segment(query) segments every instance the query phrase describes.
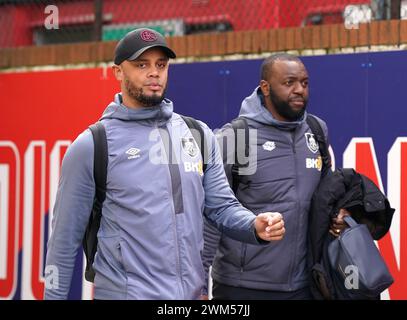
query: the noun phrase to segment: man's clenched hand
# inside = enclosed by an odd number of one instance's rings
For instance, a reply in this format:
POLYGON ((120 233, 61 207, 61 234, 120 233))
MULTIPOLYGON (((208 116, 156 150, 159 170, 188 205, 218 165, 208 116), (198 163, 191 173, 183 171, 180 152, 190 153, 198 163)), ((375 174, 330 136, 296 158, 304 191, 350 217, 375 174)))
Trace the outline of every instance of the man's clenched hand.
POLYGON ((265 212, 267 213, 262 213, 257 216, 255 220, 255 227, 257 236, 263 240, 268 241, 277 241, 282 239, 285 233, 284 222, 282 215, 278 212, 265 212))

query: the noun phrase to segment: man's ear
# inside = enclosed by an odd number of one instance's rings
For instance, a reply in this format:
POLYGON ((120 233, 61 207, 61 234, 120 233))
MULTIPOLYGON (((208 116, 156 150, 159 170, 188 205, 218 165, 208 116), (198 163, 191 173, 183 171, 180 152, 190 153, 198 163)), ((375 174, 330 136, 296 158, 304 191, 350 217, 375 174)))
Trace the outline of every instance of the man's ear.
POLYGON ((117 65, 113 65, 112 68, 113 72, 115 76, 118 81, 122 81, 123 79, 123 71, 121 67, 117 65))
POLYGON ((270 87, 269 83, 265 80, 261 80, 259 86, 260 84, 260 88, 264 96, 266 97, 270 95, 270 87))

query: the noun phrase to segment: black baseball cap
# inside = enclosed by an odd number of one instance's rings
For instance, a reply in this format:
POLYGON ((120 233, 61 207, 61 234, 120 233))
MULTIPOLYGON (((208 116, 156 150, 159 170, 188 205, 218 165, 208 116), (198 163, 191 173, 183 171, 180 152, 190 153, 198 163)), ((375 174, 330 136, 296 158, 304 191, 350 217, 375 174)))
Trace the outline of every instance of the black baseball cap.
POLYGON ((169 58, 175 58, 176 54, 168 47, 163 35, 156 31, 148 28, 140 28, 129 32, 119 41, 117 45, 115 51, 114 62, 117 66, 126 60, 135 60, 143 53, 147 50, 154 47, 158 47, 163 49, 163 50, 169 58))

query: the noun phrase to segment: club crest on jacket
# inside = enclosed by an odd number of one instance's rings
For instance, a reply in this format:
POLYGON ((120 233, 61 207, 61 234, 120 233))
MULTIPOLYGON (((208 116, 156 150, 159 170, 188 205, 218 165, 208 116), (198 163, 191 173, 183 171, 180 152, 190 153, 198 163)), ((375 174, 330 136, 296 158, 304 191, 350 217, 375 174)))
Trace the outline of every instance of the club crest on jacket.
POLYGON ((310 133, 305 133, 305 135, 306 143, 308 147, 311 152, 316 153, 318 152, 319 148, 318 142, 316 140, 314 136, 314 134, 310 133))
POLYGON ((185 153, 189 155, 191 157, 195 157, 198 153, 198 147, 193 137, 187 137, 186 138, 182 138, 182 147, 185 153))

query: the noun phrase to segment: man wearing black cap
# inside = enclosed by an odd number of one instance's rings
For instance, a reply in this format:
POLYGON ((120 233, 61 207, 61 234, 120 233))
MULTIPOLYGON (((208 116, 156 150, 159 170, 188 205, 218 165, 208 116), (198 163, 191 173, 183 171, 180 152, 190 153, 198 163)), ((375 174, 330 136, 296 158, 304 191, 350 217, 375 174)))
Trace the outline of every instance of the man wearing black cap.
POLYGON ((163 36, 154 30, 146 29, 137 29, 127 34, 118 44, 116 48, 113 68, 115 76, 121 83, 123 102, 127 107, 150 107, 159 105, 164 98, 168 73, 168 59, 176 57, 175 53, 168 47, 163 36), (156 73, 148 75, 150 64, 156 64, 156 73))
POLYGON ((176 57, 175 53, 168 47, 163 36, 154 30, 146 29, 137 29, 127 34, 118 44, 116 48, 113 68, 115 76, 121 83, 123 101, 124 105, 131 108, 144 107, 150 107, 159 105, 164 98, 168 73, 168 59, 176 57), (148 74, 150 69, 153 65, 149 64, 155 64, 156 69, 152 74, 148 74))
MULTIPOLYGON (((116 46, 113 70, 116 77, 121 82, 121 93, 116 94, 114 101, 106 108, 100 121, 106 131, 108 156, 106 187, 106 196, 102 208, 102 216, 97 234, 98 244, 93 266, 94 272, 94 299, 197 299, 202 295, 205 279, 201 256, 203 245, 203 214, 223 232, 234 239, 254 244, 265 243, 282 239, 285 229, 280 213, 263 213, 256 216, 241 206, 234 196, 228 185, 219 151, 213 133, 203 122, 198 123, 204 133, 208 154, 208 161, 204 164, 198 145, 184 118, 174 112, 172 102, 165 97, 168 73, 169 58, 175 58, 175 54, 167 45, 163 36, 154 30, 143 28, 128 33, 116 46)), ((94 143, 90 130, 85 130, 70 146, 64 157, 52 224, 53 228, 48 245, 46 268, 58 271, 58 281, 46 281, 45 299, 67 299, 76 256, 87 226, 95 195, 94 166, 94 143)))

